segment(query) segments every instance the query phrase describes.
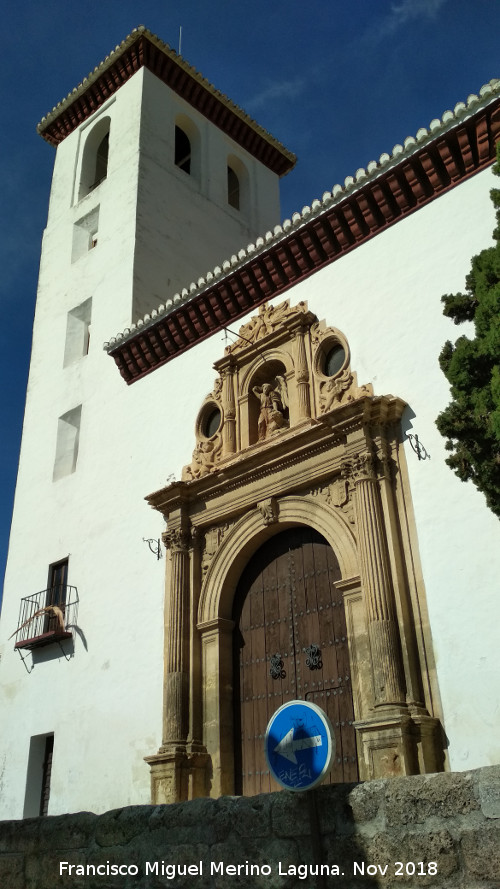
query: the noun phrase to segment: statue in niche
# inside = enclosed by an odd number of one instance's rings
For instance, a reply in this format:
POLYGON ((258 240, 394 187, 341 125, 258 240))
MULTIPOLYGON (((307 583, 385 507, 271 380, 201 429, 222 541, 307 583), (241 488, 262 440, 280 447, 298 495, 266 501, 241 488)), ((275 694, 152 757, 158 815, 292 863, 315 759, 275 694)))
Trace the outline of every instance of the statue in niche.
POLYGON ((276 376, 274 383, 265 383, 261 385, 253 387, 253 393, 259 399, 260 405, 260 411, 258 419, 258 437, 259 441, 264 441, 282 428, 288 426, 288 422, 285 418, 285 413, 288 407, 288 399, 287 384, 284 376, 276 376))

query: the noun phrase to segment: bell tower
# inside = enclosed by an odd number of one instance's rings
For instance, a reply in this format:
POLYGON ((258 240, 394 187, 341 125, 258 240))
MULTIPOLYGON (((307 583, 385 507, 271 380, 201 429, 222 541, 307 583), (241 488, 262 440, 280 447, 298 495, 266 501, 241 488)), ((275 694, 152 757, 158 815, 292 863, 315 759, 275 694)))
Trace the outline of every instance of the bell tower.
POLYGON ((141 26, 135 31, 37 126, 40 134, 57 148, 47 227, 44 239, 39 300, 48 289, 59 310, 68 298, 76 305, 93 294, 92 318, 93 334, 104 341, 110 332, 127 327, 261 234, 279 223, 279 177, 293 168, 295 157, 210 84, 169 47, 141 26), (94 329, 98 304, 99 330, 94 329))
MULTIPOLYGON (((179 372, 132 391, 118 376, 101 345, 117 331, 129 328, 170 300, 189 302, 190 286, 279 222, 279 180, 293 165, 296 158, 153 34, 140 26, 38 124, 38 133, 56 149, 47 223, 43 240, 27 399, 2 607, 2 668, 19 690, 4 713, 13 733, 4 736, 9 765, 5 779, 6 811, 13 817, 38 816, 41 788, 37 782, 50 751, 53 792, 44 789, 48 813, 71 810, 69 783, 79 787, 79 807, 96 809, 149 800, 149 780, 142 756, 152 748, 161 693, 162 640, 159 627, 150 620, 147 635, 136 639, 135 625, 139 599, 149 601, 149 614, 155 613, 164 593, 161 573, 143 541, 155 534, 143 496, 181 434, 181 423, 167 425, 179 388, 179 372), (84 760, 75 755, 74 732, 66 715, 77 696, 88 708, 88 747, 84 760), (118 709, 105 727, 101 714, 113 712, 117 688, 130 667, 132 650, 137 658, 127 693, 134 702, 133 712, 118 709), (113 777, 107 766, 109 735, 121 738, 116 768, 126 783, 113 777), (100 671, 89 698, 89 663, 100 671), (26 527, 37 528, 26 559, 26 527), (21 718, 25 733, 20 744, 13 731, 21 718), (157 404, 164 412, 152 420, 157 404), (89 784, 86 774, 100 776, 89 784)), ((192 372, 191 385, 202 381, 192 372)))

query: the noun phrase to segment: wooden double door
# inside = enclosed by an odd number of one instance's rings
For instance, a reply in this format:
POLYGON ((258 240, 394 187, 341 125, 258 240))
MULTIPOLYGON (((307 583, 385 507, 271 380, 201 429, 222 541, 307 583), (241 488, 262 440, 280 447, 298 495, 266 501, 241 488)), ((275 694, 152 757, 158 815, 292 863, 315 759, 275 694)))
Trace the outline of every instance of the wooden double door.
POLYGON ((295 527, 271 537, 254 555, 241 576, 234 599, 235 777, 235 792, 249 795, 281 789, 269 774, 264 751, 265 732, 270 717, 282 704, 295 699, 311 700, 326 712, 333 726, 336 744, 334 765, 327 781, 332 783, 357 781, 358 773, 352 691, 344 604, 342 594, 334 587, 340 576, 338 562, 332 549, 322 536, 310 528, 295 527))

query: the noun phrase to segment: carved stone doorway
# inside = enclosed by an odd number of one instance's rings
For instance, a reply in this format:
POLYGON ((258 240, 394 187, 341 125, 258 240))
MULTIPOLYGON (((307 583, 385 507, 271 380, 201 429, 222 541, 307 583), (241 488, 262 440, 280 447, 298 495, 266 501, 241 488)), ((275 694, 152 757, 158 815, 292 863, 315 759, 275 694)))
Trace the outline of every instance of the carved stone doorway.
POLYGON ((243 571, 235 595, 233 614, 234 623, 235 791, 247 795, 278 790, 279 786, 270 776, 264 753, 264 736, 269 719, 282 704, 295 699, 314 700, 327 714, 334 730, 336 749, 334 764, 328 780, 333 783, 356 781, 359 777, 345 609, 342 594, 335 585, 341 578, 338 561, 327 541, 312 528, 296 527, 274 535, 256 552, 243 571))
POLYGON ((214 365, 217 375, 212 391, 204 398, 195 421, 195 449, 181 479, 146 498, 165 518, 166 569, 163 732, 159 752, 145 759, 151 766, 152 800, 155 804, 193 798, 265 790, 266 768, 254 751, 261 748, 268 718, 284 700, 305 697, 324 707, 336 729, 341 758, 331 778, 335 781, 361 779, 438 771, 444 764, 438 690, 400 424, 406 403, 394 395, 374 395, 371 384, 358 385, 345 335, 316 318, 304 302, 292 308, 288 302, 264 307, 240 329, 240 337, 214 365), (245 745, 235 784, 235 721, 233 636, 236 622, 245 643, 237 654, 243 660, 236 758, 240 755, 241 725, 253 744, 245 745), (274 596, 265 595, 266 572, 277 558, 274 596), (329 575, 325 589, 316 571, 329 575), (252 570, 262 587, 253 589, 252 570), (274 615, 265 613, 271 604, 279 609, 274 615), (254 661, 247 678, 246 660, 254 661), (288 541, 299 534, 295 549, 288 541), (285 540, 284 551, 272 550, 285 540))

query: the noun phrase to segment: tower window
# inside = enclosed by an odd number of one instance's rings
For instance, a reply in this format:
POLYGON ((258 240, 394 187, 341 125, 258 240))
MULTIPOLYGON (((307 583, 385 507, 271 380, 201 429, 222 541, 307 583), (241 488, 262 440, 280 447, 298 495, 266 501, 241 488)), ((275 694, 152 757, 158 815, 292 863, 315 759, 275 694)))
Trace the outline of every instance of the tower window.
POLYGON ((64 366, 71 364, 89 353, 90 331, 92 304, 92 298, 90 298, 70 311, 67 316, 66 340, 65 344, 64 361, 64 366))
POLYGON ((58 423, 56 453, 53 475, 53 480, 55 481, 74 472, 76 468, 78 454, 81 413, 81 405, 76 408, 68 412, 59 418, 58 423))
POLYGON ((189 138, 185 132, 177 124, 175 127, 175 165, 188 174, 191 174, 191 143, 189 138))
POLYGON ((99 222, 99 205, 91 212, 74 223, 73 232, 72 257, 72 262, 74 262, 97 246, 98 242, 99 222))
POLYGON ((239 211, 240 208, 240 184, 238 176, 231 166, 228 165, 227 170, 228 204, 239 211))

